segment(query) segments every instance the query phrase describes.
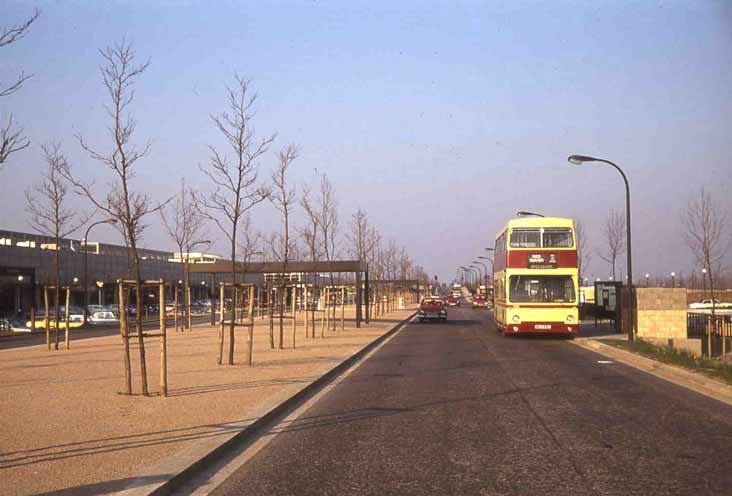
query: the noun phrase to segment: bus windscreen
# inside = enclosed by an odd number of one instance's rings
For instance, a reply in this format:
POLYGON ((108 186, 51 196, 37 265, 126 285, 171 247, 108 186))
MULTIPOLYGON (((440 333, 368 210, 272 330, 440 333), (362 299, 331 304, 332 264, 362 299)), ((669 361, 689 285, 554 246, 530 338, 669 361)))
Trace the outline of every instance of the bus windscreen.
POLYGON ((574 285, 571 276, 529 275, 515 275, 510 277, 509 301, 517 303, 575 303, 575 296, 574 285))

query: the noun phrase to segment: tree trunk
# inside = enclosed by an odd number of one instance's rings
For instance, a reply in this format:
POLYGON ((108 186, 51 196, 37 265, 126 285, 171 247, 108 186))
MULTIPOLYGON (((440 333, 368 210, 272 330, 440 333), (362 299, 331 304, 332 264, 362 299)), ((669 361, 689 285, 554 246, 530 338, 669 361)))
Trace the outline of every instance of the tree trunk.
MULTIPOLYGON (((234 361, 235 339, 235 321, 236 303, 235 298, 232 298, 232 303, 230 312, 229 333, 229 343, 228 364, 233 365, 234 361)), ((236 253, 235 240, 234 236, 232 243, 232 263, 231 268, 232 284, 236 285, 236 266, 235 257, 236 253)))
POLYGON ((142 393, 145 397, 149 395, 148 386, 146 364, 146 360, 143 331, 142 326, 142 308, 143 296, 141 272, 139 258, 137 253, 136 242, 133 236, 130 236, 130 242, 133 252, 133 268, 135 279, 136 301, 136 312, 135 325, 138 342, 140 361, 141 385, 142 393))

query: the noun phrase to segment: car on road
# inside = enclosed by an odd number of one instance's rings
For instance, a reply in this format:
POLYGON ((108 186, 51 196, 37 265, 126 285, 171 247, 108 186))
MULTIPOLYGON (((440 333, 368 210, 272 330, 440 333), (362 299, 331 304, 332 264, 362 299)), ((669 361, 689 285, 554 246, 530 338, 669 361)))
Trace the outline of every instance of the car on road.
POLYGON ((488 308, 488 302, 487 298, 483 295, 477 295, 473 297, 472 302, 472 307, 475 308, 488 308))
POLYGON ((448 306, 455 306, 460 307, 460 298, 453 296, 451 296, 447 298, 446 303, 448 306))
POLYGON ((447 320, 447 310, 444 301, 438 297, 426 297, 421 300, 418 316, 419 322, 423 322, 426 320, 447 320))

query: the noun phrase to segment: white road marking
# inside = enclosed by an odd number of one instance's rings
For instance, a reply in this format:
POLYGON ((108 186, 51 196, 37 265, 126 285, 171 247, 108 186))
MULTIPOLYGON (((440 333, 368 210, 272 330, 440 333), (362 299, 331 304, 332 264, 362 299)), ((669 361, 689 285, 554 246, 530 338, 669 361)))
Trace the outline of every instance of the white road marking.
POLYGON ((602 364, 611 364, 615 363, 613 361, 605 360, 598 360, 597 363, 602 364))

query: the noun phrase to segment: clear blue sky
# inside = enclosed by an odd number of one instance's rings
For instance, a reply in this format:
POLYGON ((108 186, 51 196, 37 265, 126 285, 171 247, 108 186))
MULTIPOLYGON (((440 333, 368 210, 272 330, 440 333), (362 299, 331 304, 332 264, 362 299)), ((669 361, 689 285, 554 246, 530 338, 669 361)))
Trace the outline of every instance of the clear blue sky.
MULTIPOLYGON (((95 170, 72 136, 77 132, 103 146, 105 119, 97 49, 126 38, 132 41, 140 58, 151 59, 151 66, 139 82, 135 107, 140 140, 152 138, 155 146, 138 174, 143 188, 161 197, 173 193, 179 177, 206 188, 197 166, 206 160, 206 145, 220 143, 207 114, 224 109, 223 87, 236 71, 253 80, 260 97, 256 126, 262 134, 278 132, 277 148, 293 141, 303 149, 293 179, 299 183, 314 181, 315 170, 329 174, 338 190, 343 227, 356 207, 363 206, 385 234, 403 244, 429 272, 450 280, 457 265, 469 262, 491 244, 498 229, 519 209, 582 219, 588 226, 594 251, 603 248, 601 229, 609 208, 623 209, 623 187, 617 172, 599 165, 575 168, 565 160, 572 152, 606 157, 623 165, 632 183, 636 273, 689 272, 693 261, 683 242, 678 213, 700 186, 709 187, 729 212, 732 169, 732 5, 729 1, 385 2, 21 2, 1 0, 2 23, 20 22, 37 4, 44 12, 26 39, 0 51, 2 76, 24 70, 35 75, 18 94, 0 101, 0 114, 14 113, 33 142, 33 148, 15 156, 0 175, 1 227, 26 231, 23 190, 33 182, 42 165, 39 144, 54 139, 62 140, 67 154, 81 170, 95 170)), ((255 211, 257 225, 267 232, 277 220, 269 206, 255 211)), ((148 247, 172 246, 159 229, 149 229, 144 240, 148 247)), ((595 255, 590 275, 606 278, 609 267, 595 255)), ((263 175, 274 167, 274 150, 262 163, 263 175)), ((101 236, 117 241, 112 231, 101 236)))

